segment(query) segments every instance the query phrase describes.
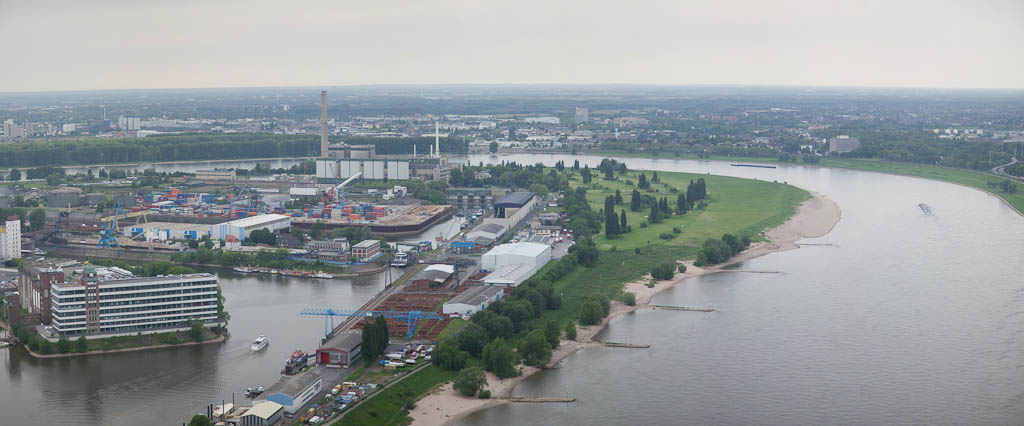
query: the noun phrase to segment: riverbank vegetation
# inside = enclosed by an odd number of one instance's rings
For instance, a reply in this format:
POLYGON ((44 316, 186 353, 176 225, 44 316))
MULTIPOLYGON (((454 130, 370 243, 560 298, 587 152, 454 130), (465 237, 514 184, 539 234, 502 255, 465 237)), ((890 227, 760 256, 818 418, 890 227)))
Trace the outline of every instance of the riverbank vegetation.
POLYGON ((225 328, 219 325, 212 327, 205 327, 196 321, 186 324, 188 331, 169 331, 161 333, 114 336, 104 338, 88 339, 81 336, 75 339, 69 339, 63 336, 56 342, 52 342, 39 336, 32 328, 17 322, 11 325, 15 337, 33 352, 42 355, 67 354, 87 354, 91 352, 131 349, 138 349, 166 345, 177 345, 189 342, 199 343, 218 339, 226 332, 225 328))
POLYGON ((287 249, 261 250, 254 255, 222 249, 208 249, 202 246, 194 251, 181 253, 176 253, 171 256, 172 262, 191 264, 219 266, 228 267, 247 266, 264 267, 282 270, 289 269, 317 271, 340 272, 344 269, 342 266, 325 263, 320 261, 310 262, 292 259, 287 249))
MULTIPOLYGON (((1012 194, 1002 190, 998 185, 990 187, 989 182, 998 182, 1004 179, 988 172, 935 165, 864 158, 815 157, 814 161, 798 160, 810 166, 850 169, 926 178, 960 184, 991 193, 1001 198, 1017 211, 1024 214, 1024 192, 1018 191, 1012 194)), ((628 157, 651 158, 705 159, 710 160, 736 162, 785 163, 773 157, 756 157, 739 155, 733 156, 724 155, 668 154, 662 153, 599 151, 602 153, 628 157)))
MULTIPOLYGON (((590 169, 574 164, 571 168, 560 162, 553 169, 509 163, 494 167, 470 167, 458 178, 466 184, 479 180, 474 172, 482 169, 493 173, 491 179, 513 181, 525 186, 542 185, 549 191, 563 193, 560 206, 569 218, 562 223, 576 235, 576 242, 564 257, 547 265, 505 297, 465 321, 454 322, 439 337, 439 342, 432 355, 433 368, 448 375, 431 374, 435 386, 470 368, 481 367, 499 377, 513 377, 519 374, 519 364, 545 367, 561 338, 575 339, 575 324, 599 324, 611 312, 611 301, 621 298, 624 284, 637 279, 657 268, 667 269, 669 277, 677 270, 674 260, 696 257, 702 249, 701 242, 724 234, 757 236, 763 229, 783 223, 809 195, 805 191, 783 184, 714 176, 663 172, 655 173, 630 171, 622 164, 608 159, 585 184, 584 177, 590 169), (645 225, 611 238, 601 233, 610 225, 610 215, 605 216, 606 203, 614 205, 633 223, 646 223, 648 208, 654 208, 666 215, 662 223, 645 225), (624 194, 635 193, 641 174, 645 182, 639 208, 634 208, 624 194), (661 232, 680 236, 668 240, 657 237, 661 232), (629 248, 617 250, 616 244, 629 248)), ((399 418, 408 418, 400 397, 388 403, 399 418)), ((406 379, 422 380, 426 373, 418 372, 406 379)), ((376 424, 385 424, 396 416, 377 419, 376 424)))

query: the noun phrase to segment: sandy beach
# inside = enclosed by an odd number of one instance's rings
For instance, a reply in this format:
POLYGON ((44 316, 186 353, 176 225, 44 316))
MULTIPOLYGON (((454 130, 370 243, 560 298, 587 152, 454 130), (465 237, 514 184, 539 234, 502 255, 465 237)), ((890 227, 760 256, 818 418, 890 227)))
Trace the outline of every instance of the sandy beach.
MULTIPOLYGON (((657 293, 674 286, 689 278, 720 271, 728 266, 775 252, 798 248, 796 242, 803 238, 811 238, 823 236, 829 233, 841 218, 841 211, 836 203, 817 193, 812 193, 812 197, 800 205, 795 215, 782 225, 766 231, 762 234, 768 241, 753 244, 750 248, 724 263, 705 268, 693 266, 692 261, 682 262, 687 266, 686 273, 677 273, 672 279, 659 281, 652 287, 645 285, 651 281, 650 275, 624 286, 624 290, 636 294, 636 306, 629 306, 613 300, 611 311, 601 324, 587 327, 577 326, 577 341, 562 340, 559 347, 554 350, 549 366, 555 365, 580 348, 602 344, 592 340, 595 335, 606 327, 610 321, 625 313, 646 308, 657 293)), ((436 426, 445 425, 476 411, 508 402, 501 398, 511 396, 514 389, 521 381, 540 370, 534 367, 523 367, 523 374, 518 377, 500 380, 491 373, 487 373, 488 387, 492 393, 492 399, 487 400, 465 397, 454 390, 450 382, 442 386, 420 400, 409 414, 414 420, 412 424, 416 426, 436 426)))

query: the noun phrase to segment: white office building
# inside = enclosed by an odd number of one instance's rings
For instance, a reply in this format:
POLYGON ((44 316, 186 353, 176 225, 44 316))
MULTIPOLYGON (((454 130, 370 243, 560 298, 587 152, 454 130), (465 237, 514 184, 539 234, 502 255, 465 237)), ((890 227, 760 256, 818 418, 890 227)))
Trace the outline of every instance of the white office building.
POLYGON ((17 216, 10 216, 6 221, 4 227, 0 228, 0 260, 8 260, 16 258, 21 258, 21 223, 17 216))
POLYGON ((87 264, 80 270, 75 272, 77 283, 74 277, 62 283, 53 283, 51 287, 52 326, 57 333, 70 337, 85 334, 87 338, 154 333, 189 329, 189 320, 198 320, 207 325, 217 323, 217 299, 218 279, 216 275, 205 273, 151 277, 136 277, 128 271, 116 267, 100 268, 87 264))

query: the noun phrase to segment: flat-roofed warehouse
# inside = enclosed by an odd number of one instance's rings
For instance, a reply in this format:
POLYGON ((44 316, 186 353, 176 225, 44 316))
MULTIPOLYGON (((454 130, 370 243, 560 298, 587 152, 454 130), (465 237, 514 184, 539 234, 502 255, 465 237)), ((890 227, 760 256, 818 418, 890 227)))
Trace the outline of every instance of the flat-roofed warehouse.
POLYGON ((291 217, 278 214, 267 214, 263 215, 253 216, 211 226, 211 238, 224 240, 228 235, 234 236, 240 240, 244 240, 254 231, 260 229, 265 229, 272 232, 290 228, 291 226, 291 217))
POLYGON ((359 357, 362 340, 362 332, 359 330, 349 330, 335 335, 316 350, 316 361, 318 364, 349 365, 359 357))
POLYGON ((502 288, 486 286, 474 286, 460 293, 447 302, 442 305, 442 312, 447 315, 463 315, 468 316, 485 309, 493 302, 501 299, 503 292, 502 288))
POLYGON ((163 241, 172 240, 197 240, 210 233, 211 229, 211 225, 199 224, 160 222, 150 222, 136 225, 126 226, 122 228, 122 234, 127 237, 136 237, 142 234, 146 240, 159 240, 163 241))
POLYGON ((534 273, 551 260, 551 247, 545 244, 531 243, 511 243, 509 244, 502 244, 497 246, 483 255, 481 261, 481 268, 489 272, 494 271, 503 266, 522 264, 529 265, 534 273))

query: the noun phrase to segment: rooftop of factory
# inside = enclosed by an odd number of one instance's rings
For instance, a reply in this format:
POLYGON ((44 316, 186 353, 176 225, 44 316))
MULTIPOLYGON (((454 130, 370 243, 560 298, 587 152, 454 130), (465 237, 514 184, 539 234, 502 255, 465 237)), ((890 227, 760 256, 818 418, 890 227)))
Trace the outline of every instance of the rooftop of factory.
POLYGON ((512 255, 535 256, 539 255, 550 249, 550 245, 527 242, 522 242, 518 243, 510 243, 498 245, 484 255, 512 255))
POLYGON ((348 330, 337 334, 336 334, 326 341, 320 348, 336 348, 345 350, 349 350, 361 344, 362 342, 362 334, 360 330, 348 330))
POLYGON ((262 226, 273 223, 289 220, 292 217, 278 214, 265 214, 261 215, 253 216, 239 219, 225 223, 227 225, 235 226, 243 228, 246 228, 258 226, 262 226))
POLYGON ((311 369, 294 375, 284 375, 280 380, 265 391, 264 395, 283 394, 293 398, 300 393, 316 381, 322 379, 321 370, 315 367, 311 369))
POLYGON ((443 282, 454 273, 454 265, 435 264, 429 266, 412 278, 413 281, 420 280, 430 280, 438 282, 443 282))
POLYGON ((492 298, 498 293, 503 292, 503 289, 499 287, 487 286, 473 286, 455 296, 444 304, 456 304, 479 305, 492 298))
POLYGON ((524 264, 515 264, 498 267, 496 270, 484 277, 484 282, 492 281, 493 282, 505 282, 512 283, 525 281, 534 272, 532 266, 524 264))
POLYGON ((527 191, 519 191, 507 194, 493 203, 494 207, 501 208, 520 208, 526 205, 535 195, 534 193, 527 191))

